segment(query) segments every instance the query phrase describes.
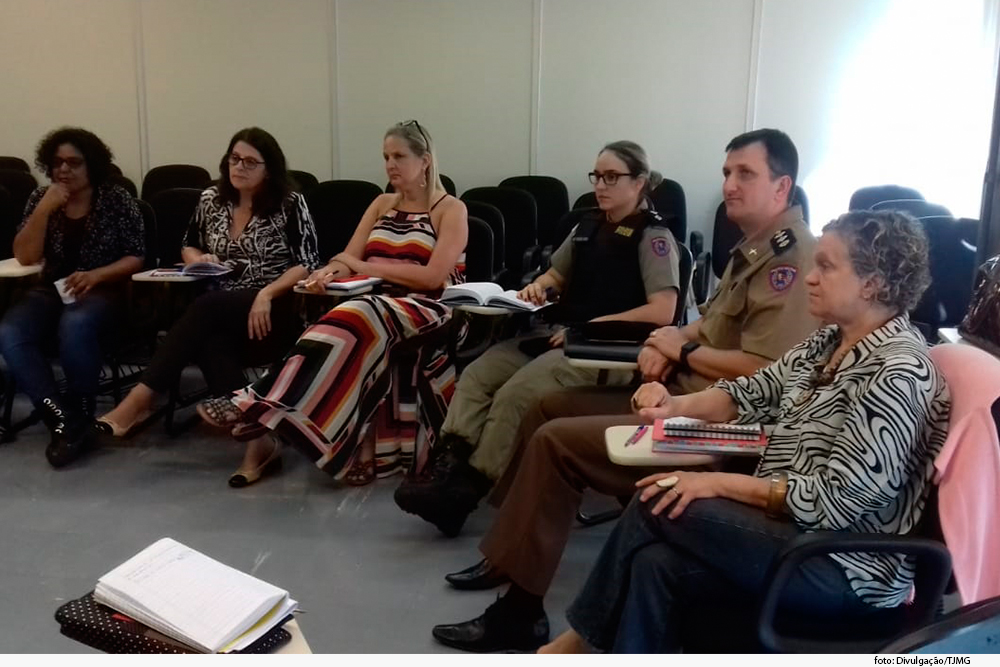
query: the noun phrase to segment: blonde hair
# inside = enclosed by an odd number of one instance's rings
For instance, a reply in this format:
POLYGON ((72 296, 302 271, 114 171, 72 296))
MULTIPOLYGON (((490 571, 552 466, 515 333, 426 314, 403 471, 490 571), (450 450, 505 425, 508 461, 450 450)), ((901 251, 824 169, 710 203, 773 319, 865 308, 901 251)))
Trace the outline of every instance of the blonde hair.
POLYGON ((389 128, 383 138, 393 136, 405 141, 412 153, 418 157, 429 155, 429 164, 425 171, 425 193, 428 208, 432 205, 431 198, 436 191, 446 191, 440 178, 433 141, 427 129, 415 120, 411 120, 397 123, 389 128))

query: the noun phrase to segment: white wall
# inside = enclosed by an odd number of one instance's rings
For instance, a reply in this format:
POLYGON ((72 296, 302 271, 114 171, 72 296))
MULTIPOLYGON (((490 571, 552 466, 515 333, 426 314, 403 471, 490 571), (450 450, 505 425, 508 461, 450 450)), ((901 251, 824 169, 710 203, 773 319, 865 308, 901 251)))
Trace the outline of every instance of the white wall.
POLYGON ((229 136, 240 127, 257 123, 277 136, 292 167, 311 171, 319 177, 363 178, 383 184, 379 140, 391 122, 417 117, 438 142, 442 170, 463 190, 519 173, 545 173, 563 178, 574 197, 587 189, 585 177, 601 144, 621 137, 637 140, 649 149, 655 168, 685 186, 691 229, 707 230, 718 201, 724 143, 750 127, 773 126, 787 130, 801 149, 802 175, 817 220, 827 219, 844 208, 851 190, 876 180, 908 181, 962 215, 976 214, 988 136, 996 36, 982 31, 996 16, 1000 0, 844 0, 616 0, 241 0, 0 0, 0 153, 30 157, 39 138, 56 125, 77 124, 91 128, 112 146, 125 173, 138 183, 149 167, 169 162, 192 162, 214 171, 229 136), (949 49, 934 49, 934 29, 949 36, 949 49), (969 63, 978 57, 984 66, 956 68, 954 53, 969 63), (927 143, 927 155, 902 149, 920 141, 927 143), (879 88, 878 75, 898 85, 879 88))

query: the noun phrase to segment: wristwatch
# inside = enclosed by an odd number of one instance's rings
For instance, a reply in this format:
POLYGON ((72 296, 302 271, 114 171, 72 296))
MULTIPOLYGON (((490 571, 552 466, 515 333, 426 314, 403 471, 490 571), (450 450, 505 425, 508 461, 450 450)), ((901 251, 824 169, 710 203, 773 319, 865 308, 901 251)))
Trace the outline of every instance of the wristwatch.
POLYGON ((678 362, 680 369, 689 369, 688 358, 690 354, 702 345, 696 341, 688 341, 682 346, 680 356, 678 362))

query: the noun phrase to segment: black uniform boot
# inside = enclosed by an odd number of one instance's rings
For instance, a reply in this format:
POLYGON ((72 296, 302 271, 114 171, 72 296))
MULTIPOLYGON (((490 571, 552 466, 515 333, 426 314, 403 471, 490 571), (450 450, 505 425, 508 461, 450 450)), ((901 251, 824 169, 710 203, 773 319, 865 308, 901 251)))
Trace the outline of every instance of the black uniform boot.
POLYGON ((64 402, 58 404, 53 398, 45 398, 39 408, 43 421, 50 429, 51 439, 45 453, 50 464, 57 468, 64 466, 77 459, 90 448, 93 436, 82 405, 72 406, 64 402))
POLYGON ((467 517, 491 488, 493 483, 488 477, 467 463, 473 447, 462 439, 446 435, 438 445, 432 449, 424 474, 417 478, 405 480, 395 491, 394 500, 402 510, 420 517, 433 524, 448 537, 457 536, 467 517))

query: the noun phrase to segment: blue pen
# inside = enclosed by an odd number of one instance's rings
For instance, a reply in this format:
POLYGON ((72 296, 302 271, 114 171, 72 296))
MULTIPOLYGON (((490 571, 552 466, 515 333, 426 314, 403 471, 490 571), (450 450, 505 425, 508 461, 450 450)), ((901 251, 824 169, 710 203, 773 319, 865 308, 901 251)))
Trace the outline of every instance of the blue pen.
POLYGON ((648 425, 643 425, 638 427, 632 435, 626 441, 624 446, 627 447, 636 444, 642 437, 648 429, 648 425))

